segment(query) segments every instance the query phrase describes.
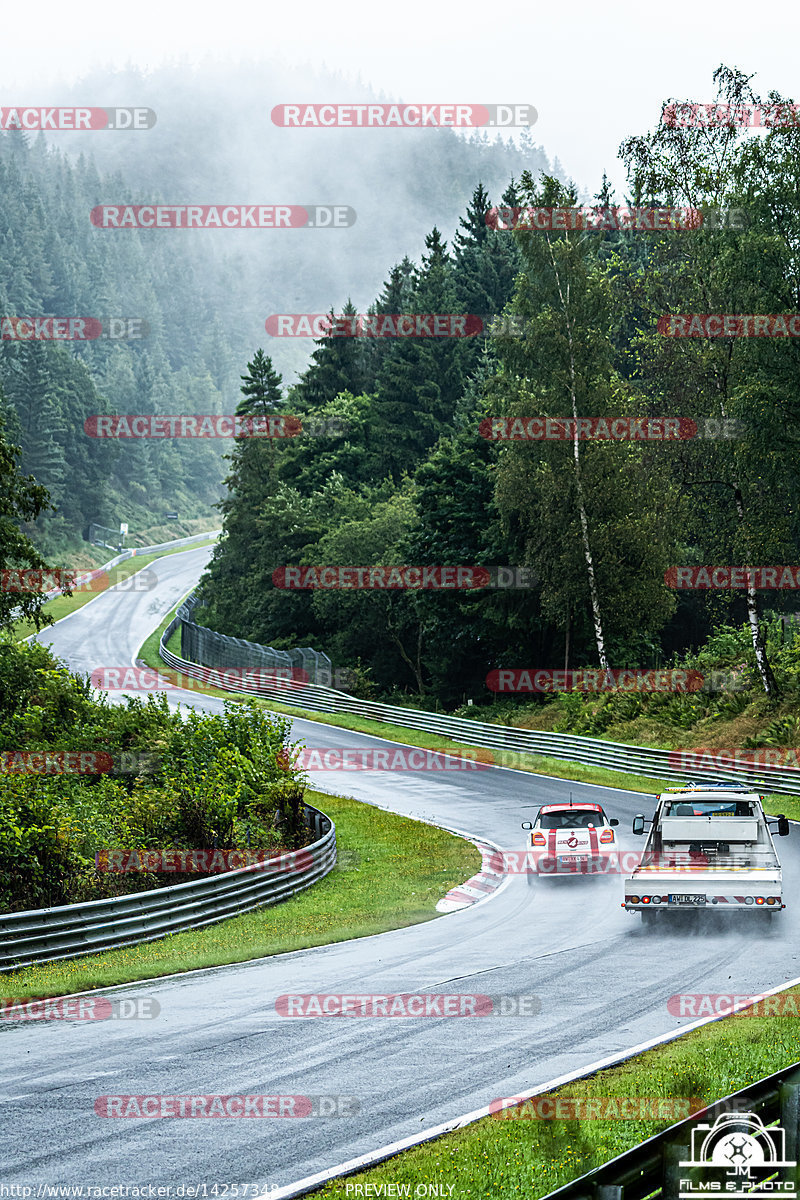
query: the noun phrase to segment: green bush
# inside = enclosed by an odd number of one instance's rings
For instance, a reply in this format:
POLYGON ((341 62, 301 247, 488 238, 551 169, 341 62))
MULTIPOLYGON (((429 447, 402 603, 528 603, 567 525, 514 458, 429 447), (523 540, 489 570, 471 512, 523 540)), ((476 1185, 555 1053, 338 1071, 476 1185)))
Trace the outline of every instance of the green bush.
POLYGON ((0 909, 19 910, 70 903, 176 882, 189 876, 120 875, 97 870, 96 853, 112 849, 298 848, 310 839, 303 818, 304 787, 298 771, 291 766, 290 721, 249 703, 226 705, 222 716, 189 712, 185 719, 170 710, 164 695, 111 706, 104 697, 94 698, 88 682, 67 673, 42 646, 1 642, 0 671, 4 686, 0 700, 0 743, 6 751, 108 751, 116 763, 109 775, 0 773, 0 909), (125 774, 118 772, 119 756, 126 751, 153 755, 152 770, 125 774))

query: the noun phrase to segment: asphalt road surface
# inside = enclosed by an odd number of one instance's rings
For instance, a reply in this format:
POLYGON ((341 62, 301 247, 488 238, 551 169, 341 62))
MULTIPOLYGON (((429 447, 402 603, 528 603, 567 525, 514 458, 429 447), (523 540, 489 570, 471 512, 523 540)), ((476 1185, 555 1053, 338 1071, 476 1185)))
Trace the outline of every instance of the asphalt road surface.
MULTIPOLYGON (((621 909, 622 877, 531 880, 512 875, 488 901, 425 924, 367 938, 124 988, 105 995, 148 996, 161 1005, 156 1019, 0 1025, 0 1182, 37 1188, 41 1185, 178 1185, 196 1183, 284 1185, 641 1043, 681 1024, 667 1009, 673 993, 756 993, 800 976, 797 945, 798 919, 791 900, 798 888, 797 834, 778 842, 790 906, 768 929, 755 913, 728 922, 719 913, 699 925, 651 932, 621 909), (537 1016, 285 1017, 276 1012, 276 998, 290 993, 400 993, 536 995, 542 1008, 537 1016), (98 1096, 254 1095, 357 1097, 358 1111, 341 1116, 263 1119, 106 1118, 94 1112, 98 1096)), ((489 839, 507 849, 525 846, 520 824, 537 804, 574 797, 599 801, 619 820, 624 849, 642 845, 629 832, 633 813, 653 811, 646 796, 494 768, 480 771, 319 771, 315 786, 489 839)), ((163 558, 151 567, 159 579, 153 591, 111 590, 40 636, 75 671, 131 664, 141 643, 198 577, 211 551, 203 548, 163 558)), ((293 731, 311 747, 386 746, 382 739, 297 719, 293 731)), ((190 693, 171 697, 216 712, 221 702, 190 693)))

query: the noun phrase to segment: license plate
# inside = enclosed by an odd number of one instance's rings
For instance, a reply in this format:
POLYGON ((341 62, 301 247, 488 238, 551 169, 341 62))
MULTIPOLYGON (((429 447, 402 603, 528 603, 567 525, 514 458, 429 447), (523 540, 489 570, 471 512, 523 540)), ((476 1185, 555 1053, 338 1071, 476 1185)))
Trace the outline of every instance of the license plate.
POLYGON ((589 855, 574 855, 572 856, 559 856, 559 861, 563 863, 584 862, 590 861, 589 855))
POLYGON ((693 895, 671 894, 667 896, 669 904, 706 904, 706 895, 693 895))

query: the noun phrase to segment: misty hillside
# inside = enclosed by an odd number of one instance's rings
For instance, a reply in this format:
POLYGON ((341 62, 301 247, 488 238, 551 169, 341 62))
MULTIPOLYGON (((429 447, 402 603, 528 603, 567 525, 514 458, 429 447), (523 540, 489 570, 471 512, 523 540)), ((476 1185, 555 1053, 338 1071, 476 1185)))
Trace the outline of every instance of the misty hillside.
POLYGON ((283 312, 322 312, 352 299, 361 311, 377 300, 393 266, 407 256, 418 263, 435 224, 450 242, 480 179, 493 203, 523 170, 551 170, 545 154, 529 137, 522 149, 479 132, 467 136, 448 130, 291 130, 271 124, 271 107, 293 97, 354 99, 342 82, 317 74, 301 82, 278 69, 197 72, 175 67, 147 76, 125 73, 98 75, 42 100, 60 104, 131 104, 155 109, 159 120, 153 130, 38 134, 0 133, 0 316, 134 317, 146 323, 148 335, 140 340, 47 343, 0 340, 0 384, 5 394, 10 435, 24 448, 22 467, 48 488, 58 511, 37 521, 37 538, 51 550, 86 536, 89 523, 130 523, 131 534, 161 525, 166 511, 179 511, 182 519, 212 516, 225 472, 226 441, 101 442, 86 437, 82 424, 94 413, 158 414, 232 412, 240 398, 240 378, 257 347, 263 346, 289 386, 306 367, 315 345, 309 338, 271 338, 263 326, 268 315, 283 312), (348 204, 358 212, 354 227, 340 229, 130 230, 96 229, 88 215, 97 204, 154 202, 348 204))
MULTIPOLYGON (((536 126, 514 145, 508 135, 431 129, 293 129, 274 126, 270 114, 274 105, 294 101, 360 102, 392 99, 319 71, 301 75, 278 62, 224 69, 217 65, 163 68, 145 76, 137 71, 97 74, 47 97, 50 102, 145 106, 157 112, 153 130, 52 134, 51 141, 71 154, 90 153, 101 172, 119 172, 120 180, 98 202, 232 203, 346 204, 356 209, 356 225, 347 229, 158 231, 152 234, 224 259, 237 277, 220 315, 240 358, 265 341, 264 322, 269 313, 338 310, 350 296, 360 312, 375 299, 386 277, 387 264, 420 257, 424 237, 436 225, 450 241, 476 184, 482 181, 493 202, 523 169, 553 171, 553 165, 535 140, 536 126)), ((302 370, 313 347, 310 342, 267 338, 267 349, 282 373, 302 370)), ((103 238, 147 237, 134 231, 98 231, 103 238)))

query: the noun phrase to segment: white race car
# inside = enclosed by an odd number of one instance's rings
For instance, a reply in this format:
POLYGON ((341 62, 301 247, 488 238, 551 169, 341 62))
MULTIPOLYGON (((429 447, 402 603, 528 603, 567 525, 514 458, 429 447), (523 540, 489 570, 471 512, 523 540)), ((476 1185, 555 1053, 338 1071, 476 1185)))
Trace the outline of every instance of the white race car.
POLYGON ((531 831, 531 842, 528 857, 534 871, 539 874, 577 874, 604 873, 616 865, 617 855, 616 838, 612 827, 618 826, 618 820, 608 818, 601 805, 589 803, 571 803, 541 806, 534 823, 524 822, 522 827, 531 831))

